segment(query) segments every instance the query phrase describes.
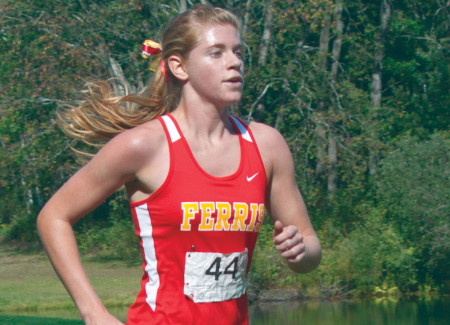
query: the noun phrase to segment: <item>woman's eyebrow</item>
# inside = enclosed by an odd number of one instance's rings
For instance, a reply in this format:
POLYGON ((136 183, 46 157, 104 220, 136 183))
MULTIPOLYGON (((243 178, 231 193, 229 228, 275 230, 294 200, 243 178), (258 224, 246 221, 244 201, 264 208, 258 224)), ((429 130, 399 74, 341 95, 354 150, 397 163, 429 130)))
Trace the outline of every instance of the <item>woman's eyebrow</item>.
MULTIPOLYGON (((225 44, 221 43, 216 43, 207 47, 207 49, 216 48, 218 48, 223 49, 227 47, 225 44)), ((242 43, 238 43, 232 47, 234 51, 235 50, 238 49, 242 50, 244 47, 242 43)))

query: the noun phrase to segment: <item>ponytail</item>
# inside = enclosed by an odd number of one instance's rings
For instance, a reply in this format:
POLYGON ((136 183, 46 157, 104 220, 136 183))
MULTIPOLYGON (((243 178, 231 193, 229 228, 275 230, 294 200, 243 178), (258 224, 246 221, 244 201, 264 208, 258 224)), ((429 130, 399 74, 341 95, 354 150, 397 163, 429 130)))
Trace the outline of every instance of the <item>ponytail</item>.
POLYGON ((81 163, 87 162, 95 153, 99 149, 115 136, 124 131, 135 127, 169 112, 175 108, 178 102, 177 91, 171 90, 174 95, 169 95, 169 87, 174 88, 167 82, 158 70, 149 85, 137 94, 132 94, 125 88, 125 96, 117 96, 117 81, 113 79, 106 81, 88 82, 84 91, 84 98, 76 105, 64 105, 57 110, 57 121, 62 130, 72 138, 87 145, 81 149, 76 146, 72 147, 81 163))

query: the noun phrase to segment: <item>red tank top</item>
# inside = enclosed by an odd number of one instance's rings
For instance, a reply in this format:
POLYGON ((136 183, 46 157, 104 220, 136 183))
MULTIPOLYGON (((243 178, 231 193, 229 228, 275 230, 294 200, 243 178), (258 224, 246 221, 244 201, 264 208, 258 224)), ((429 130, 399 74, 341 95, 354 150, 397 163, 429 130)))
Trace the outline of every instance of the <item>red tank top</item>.
POLYGON ((129 308, 127 325, 147 324, 178 324, 189 325, 216 324, 248 324, 248 303, 245 288, 246 280, 258 232, 263 222, 266 184, 266 176, 263 163, 251 131, 243 122, 236 118, 229 117, 239 138, 240 146, 240 163, 238 169, 231 175, 224 177, 215 177, 204 171, 196 161, 175 119, 170 115, 159 117, 168 140, 170 153, 170 166, 168 174, 162 186, 148 198, 142 201, 130 203, 132 213, 144 260, 143 265, 144 273, 141 283, 141 289, 134 304, 129 308))

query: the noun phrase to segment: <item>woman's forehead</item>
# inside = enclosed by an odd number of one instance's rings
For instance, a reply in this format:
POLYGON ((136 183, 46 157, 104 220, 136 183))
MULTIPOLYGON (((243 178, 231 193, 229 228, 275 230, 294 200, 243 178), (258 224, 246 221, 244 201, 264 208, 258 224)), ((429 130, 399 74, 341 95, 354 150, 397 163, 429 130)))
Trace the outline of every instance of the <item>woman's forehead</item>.
POLYGON ((203 26, 199 29, 197 46, 213 46, 217 44, 226 45, 233 43, 241 44, 240 34, 237 28, 230 24, 215 24, 213 25, 209 25, 203 26))

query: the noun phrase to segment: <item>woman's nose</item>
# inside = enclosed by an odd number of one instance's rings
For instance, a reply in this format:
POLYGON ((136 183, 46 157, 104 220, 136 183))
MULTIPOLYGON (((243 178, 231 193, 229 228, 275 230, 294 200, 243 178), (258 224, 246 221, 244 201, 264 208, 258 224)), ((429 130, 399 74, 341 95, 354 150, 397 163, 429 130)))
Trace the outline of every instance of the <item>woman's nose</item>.
POLYGON ((234 53, 231 53, 229 57, 229 61, 228 63, 230 68, 233 68, 239 70, 242 68, 243 64, 242 58, 238 54, 234 53))

